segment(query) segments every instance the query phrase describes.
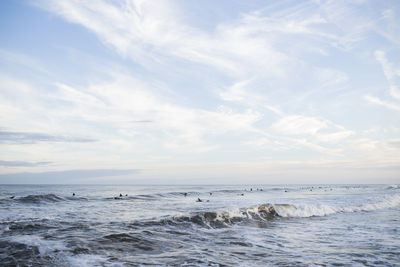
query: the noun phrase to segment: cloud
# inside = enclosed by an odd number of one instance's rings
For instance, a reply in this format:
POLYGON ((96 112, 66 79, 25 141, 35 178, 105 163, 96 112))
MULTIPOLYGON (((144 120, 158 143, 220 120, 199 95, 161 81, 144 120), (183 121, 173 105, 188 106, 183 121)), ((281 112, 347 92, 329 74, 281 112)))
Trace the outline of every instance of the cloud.
POLYGON ((13 183, 17 184, 22 183, 28 184, 37 183, 84 183, 85 181, 89 181, 96 178, 109 177, 128 175, 132 175, 140 173, 140 170, 136 169, 87 169, 85 170, 71 170, 59 171, 37 172, 25 172, 5 174, 0 174, 0 183, 13 183))
POLYGON ((281 76, 284 69, 282 64, 291 61, 286 55, 272 48, 266 37, 258 33, 263 33, 263 29, 256 20, 252 20, 249 16, 241 18, 236 23, 219 24, 213 33, 203 31, 197 28, 189 26, 184 20, 184 12, 172 1, 127 1, 122 4, 113 4, 108 1, 100 1, 93 3, 70 1, 53 1, 38 1, 38 6, 58 15, 71 22, 82 25, 94 33, 108 46, 114 49, 123 56, 130 58, 146 67, 152 67, 156 63, 161 64, 166 61, 179 59, 210 66, 230 76, 258 72, 262 70, 281 76), (262 58, 269 60, 258 60, 262 58))
POLYGON ((284 116, 270 127, 270 128, 274 134, 284 135, 276 138, 281 140, 285 143, 287 143, 286 147, 304 146, 321 153, 334 154, 338 153, 341 149, 337 148, 332 149, 322 146, 321 143, 326 145, 329 144, 336 144, 345 140, 352 135, 354 135, 354 132, 346 129, 342 126, 333 123, 329 121, 313 117, 309 117, 298 115, 287 115, 289 116, 284 116))
POLYGON ((297 135, 310 134, 312 135, 317 133, 318 131, 327 126, 326 122, 320 120, 312 117, 307 117, 296 115, 292 115, 290 116, 286 116, 281 119, 277 122, 271 126, 272 130, 276 131, 276 132, 288 135, 297 135))
POLYGON ((14 143, 29 144, 41 142, 76 142, 80 143, 95 142, 96 140, 90 138, 63 136, 46 134, 42 133, 28 132, 18 132, 6 131, 0 130, 0 143, 14 143))
POLYGON ((244 132, 255 131, 252 124, 261 118, 260 113, 250 109, 240 112, 235 112, 231 109, 221 106, 213 110, 209 110, 189 107, 182 104, 173 103, 171 96, 157 95, 148 84, 124 74, 111 74, 114 79, 109 82, 92 84, 89 88, 78 89, 62 84, 57 84, 60 93, 54 96, 69 102, 75 107, 73 111, 65 110, 65 116, 76 116, 84 120, 91 121, 111 126, 120 133, 125 133, 129 135, 119 137, 132 139, 128 132, 134 131, 138 134, 145 132, 149 136, 163 135, 165 141, 164 146, 173 149, 180 147, 191 147, 193 151, 203 151, 211 148, 204 139, 206 135, 218 135, 233 131, 244 132), (132 118, 147 118, 149 119, 132 121, 132 118), (137 124, 142 125, 146 124, 146 128, 138 128, 137 124), (66 97, 65 90, 73 93, 66 97), (102 101, 97 101, 93 99, 101 99, 102 101))
POLYGON ((400 149, 400 139, 393 139, 395 140, 390 140, 387 142, 388 146, 389 146, 395 149, 400 149))
POLYGON ((400 75, 398 75, 399 70, 396 70, 394 66, 387 60, 385 52, 380 50, 376 50, 378 51, 375 51, 375 56, 377 60, 381 65, 385 76, 389 84, 389 89, 391 96, 397 99, 400 99, 400 91, 398 88, 398 84, 396 80, 396 78, 400 77, 400 75))
POLYGON ((373 104, 380 105, 385 107, 389 109, 400 111, 400 105, 398 105, 394 103, 383 101, 380 99, 376 97, 368 95, 364 96, 364 99, 369 102, 373 104))
POLYGON ((9 167, 35 167, 47 165, 51 164, 52 162, 45 161, 39 162, 18 161, 8 161, 0 160, 0 166, 9 167))
POLYGON ((133 121, 129 121, 132 123, 152 123, 155 121, 149 120, 137 120, 133 121))
POLYGON ((18 64, 18 65, 26 68, 31 70, 43 72, 41 73, 45 74, 49 74, 48 70, 42 65, 38 63, 38 61, 28 55, 21 53, 17 53, 19 52, 5 50, 0 48, 0 58, 5 62, 7 62, 13 64, 18 64))

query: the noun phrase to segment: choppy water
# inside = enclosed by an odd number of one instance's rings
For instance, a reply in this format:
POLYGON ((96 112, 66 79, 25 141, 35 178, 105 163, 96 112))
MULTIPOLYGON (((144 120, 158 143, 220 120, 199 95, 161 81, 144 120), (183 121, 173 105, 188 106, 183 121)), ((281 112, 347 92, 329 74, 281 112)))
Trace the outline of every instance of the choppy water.
POLYGON ((400 186, 377 185, 261 186, 154 186, 32 185, 0 185, 0 265, 11 266, 217 266, 400 266, 400 186), (204 202, 195 202, 199 197, 204 202))

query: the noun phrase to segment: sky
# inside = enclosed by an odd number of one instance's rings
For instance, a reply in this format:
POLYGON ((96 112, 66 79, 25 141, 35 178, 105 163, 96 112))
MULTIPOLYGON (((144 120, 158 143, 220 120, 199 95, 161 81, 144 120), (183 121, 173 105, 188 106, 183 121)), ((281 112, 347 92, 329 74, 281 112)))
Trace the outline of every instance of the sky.
POLYGON ((99 0, 92 1, 64 0, 0 0, 0 183, 90 183, 121 184, 144 183, 173 184, 247 184, 358 183, 400 183, 400 2, 395 0, 370 1, 358 0, 311 1, 219 0, 127 0, 123 1, 99 0))

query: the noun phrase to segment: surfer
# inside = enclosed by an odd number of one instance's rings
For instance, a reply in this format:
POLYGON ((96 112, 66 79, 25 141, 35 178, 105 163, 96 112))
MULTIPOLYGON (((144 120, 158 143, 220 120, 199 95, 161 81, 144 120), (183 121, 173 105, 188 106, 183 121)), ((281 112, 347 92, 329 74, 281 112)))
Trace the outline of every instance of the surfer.
POLYGON ((196 202, 203 202, 199 197, 196 202))
POLYGON ((75 196, 75 193, 73 193, 72 196, 75 196))

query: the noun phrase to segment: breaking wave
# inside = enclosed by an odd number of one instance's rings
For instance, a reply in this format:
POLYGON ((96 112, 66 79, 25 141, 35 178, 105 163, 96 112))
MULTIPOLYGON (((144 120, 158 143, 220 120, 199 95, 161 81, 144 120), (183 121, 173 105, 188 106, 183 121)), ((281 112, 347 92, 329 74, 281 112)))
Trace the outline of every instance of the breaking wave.
POLYGON ((387 189, 400 189, 400 185, 398 185, 394 184, 396 185, 391 185, 386 188, 387 189))
POLYGON ((138 222, 133 224, 146 225, 173 225, 183 223, 191 223, 209 228, 222 228, 229 227, 237 223, 252 224, 256 223, 259 227, 262 224, 277 218, 301 218, 326 216, 338 213, 366 212, 371 211, 396 207, 396 206, 400 205, 400 195, 396 195, 389 197, 385 197, 379 201, 374 203, 368 203, 357 206, 334 206, 319 204, 321 205, 313 205, 301 204, 297 205, 287 204, 264 204, 240 210, 222 211, 214 211, 197 213, 190 216, 177 216, 165 218, 160 221, 156 221, 138 222))

